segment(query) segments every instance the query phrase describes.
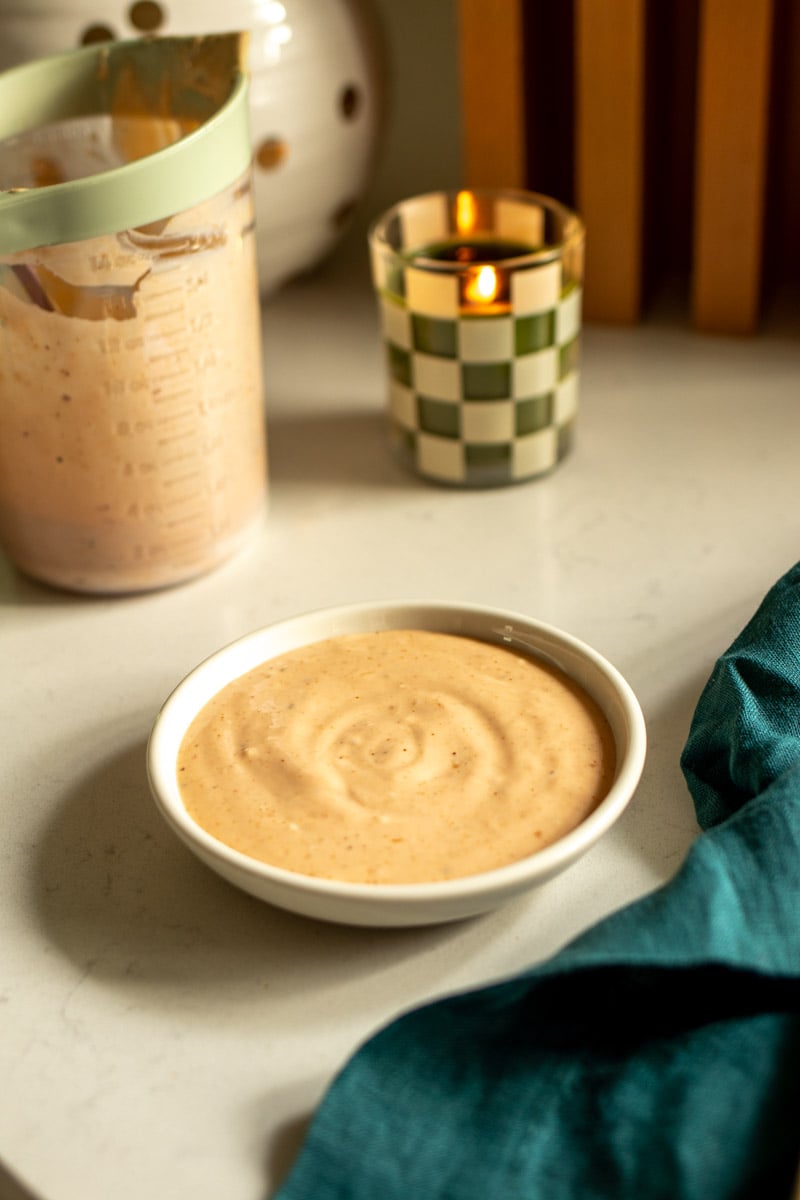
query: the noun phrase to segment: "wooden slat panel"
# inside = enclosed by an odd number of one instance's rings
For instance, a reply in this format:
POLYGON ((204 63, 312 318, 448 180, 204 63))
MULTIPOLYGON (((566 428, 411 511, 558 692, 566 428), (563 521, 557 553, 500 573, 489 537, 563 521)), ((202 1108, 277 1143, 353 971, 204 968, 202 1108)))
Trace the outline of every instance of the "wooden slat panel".
POLYGON ((574 36, 574 9, 572 0, 523 0, 523 30, 525 53, 524 89, 525 122, 526 183, 530 189, 547 194, 570 206, 575 205, 574 163, 575 91, 574 36))
POLYGON ((643 237, 644 279, 643 309, 651 300, 672 307, 676 301, 686 304, 692 249, 691 240, 694 188, 698 12, 697 0, 669 0, 669 3, 648 3, 645 99, 645 176, 643 237))
POLYGON ((459 0, 459 24, 462 101, 464 180, 468 186, 524 187, 525 183, 525 148, 523 70, 522 0, 502 0, 493 4, 480 0, 459 0))
POLYGON ((587 318, 629 323, 639 318, 642 292, 642 245, 644 177, 645 0, 576 0, 576 200, 587 227, 586 268, 584 311, 587 318))
POLYGON ((766 218, 767 227, 765 253, 770 260, 766 265, 773 293, 779 293, 785 284, 796 289, 800 282, 800 128, 800 4, 795 0, 776 0, 774 8, 773 60, 771 72, 770 117, 770 158, 766 204, 766 218))
POLYGON ((757 326, 761 286, 763 221, 767 156, 772 18, 772 0, 703 0, 700 22, 698 113, 692 302, 694 325, 705 332, 751 333, 757 326))

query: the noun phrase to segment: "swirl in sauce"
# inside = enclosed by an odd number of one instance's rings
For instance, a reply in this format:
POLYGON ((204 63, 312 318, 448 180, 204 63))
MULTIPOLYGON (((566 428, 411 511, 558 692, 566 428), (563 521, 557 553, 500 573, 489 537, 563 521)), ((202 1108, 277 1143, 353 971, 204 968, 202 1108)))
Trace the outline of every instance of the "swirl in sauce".
POLYGON ((559 669, 510 648, 460 636, 417 630, 390 630, 339 636, 285 653, 228 684, 207 704, 190 726, 178 754, 178 779, 188 813, 217 839, 256 859, 303 874, 370 883, 430 882, 481 872, 527 856, 575 828, 597 805, 614 781, 615 753, 611 730, 595 702, 559 669))

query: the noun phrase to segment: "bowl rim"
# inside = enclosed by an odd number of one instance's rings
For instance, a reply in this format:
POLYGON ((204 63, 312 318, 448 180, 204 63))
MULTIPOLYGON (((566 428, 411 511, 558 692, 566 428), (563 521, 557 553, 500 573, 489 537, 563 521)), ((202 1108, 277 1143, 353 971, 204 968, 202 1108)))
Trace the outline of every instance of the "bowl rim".
POLYGON ((590 645, 554 625, 510 610, 484 605, 434 600, 369 601, 314 609, 262 626, 222 646, 199 662, 167 695, 153 722, 146 749, 147 776, 152 796, 163 817, 178 835, 208 862, 211 858, 250 879, 324 899, 380 904, 391 902, 418 906, 472 898, 491 891, 516 891, 554 873, 594 845, 611 828, 631 801, 644 769, 647 746, 646 722, 636 694, 617 668, 590 645), (617 754, 616 774, 609 792, 579 825, 553 843, 518 860, 485 871, 444 880, 410 883, 364 883, 302 874, 256 859, 216 838, 191 817, 182 802, 174 769, 178 749, 188 726, 207 701, 229 682, 273 657, 297 647, 339 635, 334 631, 299 637, 295 644, 260 653, 270 642, 331 622, 338 624, 379 617, 377 629, 429 629, 430 625, 394 622, 399 613, 444 622, 435 630, 479 638, 478 634, 448 626, 455 617, 499 622, 497 644, 510 645, 555 664, 573 679, 570 670, 540 646, 526 643, 523 636, 532 635, 588 664, 599 680, 604 680, 618 706, 617 725, 607 706, 582 679, 575 680, 591 694, 612 726, 617 754), (226 677, 209 691, 207 682, 221 672, 226 677), (224 669, 248 659, 248 664, 229 673, 224 669), (624 725, 625 740, 621 746, 618 731, 620 719, 624 725), (187 699, 199 690, 202 698, 191 705, 187 699), (186 720, 180 716, 185 707, 192 712, 186 720))

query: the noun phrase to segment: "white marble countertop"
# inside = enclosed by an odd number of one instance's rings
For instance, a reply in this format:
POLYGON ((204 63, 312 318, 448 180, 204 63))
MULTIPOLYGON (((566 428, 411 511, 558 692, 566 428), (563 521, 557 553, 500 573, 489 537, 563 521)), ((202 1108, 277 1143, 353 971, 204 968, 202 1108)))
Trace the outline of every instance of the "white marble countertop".
MULTIPOLYGON (((288 1166, 306 1121, 327 1082, 360 1041, 397 1013, 424 999, 501 977, 546 956, 598 917, 664 882, 676 870, 697 830, 678 761, 696 699, 714 660, 743 625, 771 583, 798 558, 797 454, 800 443, 800 340, 771 332, 751 341, 700 337, 672 323, 586 330, 578 445, 551 477, 512 488, 478 492, 438 489, 407 475, 390 459, 384 443, 382 358, 372 297, 362 274, 333 269, 283 292, 265 307, 265 342, 271 461, 271 513, 259 541, 213 575, 174 590, 124 600, 79 598, 40 588, 0 565, 2 869, 0 873, 0 1159, 42 1200, 264 1200, 288 1166), (193 859, 162 823, 147 793, 143 750, 155 712, 175 683, 210 651, 257 627, 307 609, 371 598, 436 598, 499 605, 555 623, 594 645, 623 671, 640 697, 649 726, 649 761, 634 803, 609 836, 566 874, 492 915, 456 926, 392 932, 340 928, 286 915, 234 890, 193 859)), ((0 1180, 0 1197, 24 1196, 9 1176, 0 1180)))

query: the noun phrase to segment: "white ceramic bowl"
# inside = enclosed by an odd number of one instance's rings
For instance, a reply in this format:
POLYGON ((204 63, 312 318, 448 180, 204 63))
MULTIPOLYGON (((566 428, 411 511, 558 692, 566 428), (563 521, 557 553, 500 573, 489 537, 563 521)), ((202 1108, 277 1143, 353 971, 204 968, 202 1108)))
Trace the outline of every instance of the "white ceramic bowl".
POLYGON ((268 903, 308 916, 341 923, 369 926, 411 926, 456 920, 488 911, 552 877, 585 853, 619 818, 636 789, 645 761, 646 735, 644 719, 636 697, 619 672, 597 652, 571 636, 545 624, 514 613, 477 606, 423 602, 363 604, 308 613, 247 635, 205 660, 182 681, 165 702, 152 729, 147 755, 149 784, 160 811, 174 831, 199 858, 227 880, 268 903), (593 697, 608 718, 616 743, 617 765, 615 781, 603 801, 575 830, 533 855, 499 868, 458 879, 421 884, 378 885, 353 883, 306 876, 262 863, 225 845, 199 826, 185 810, 177 784, 176 761, 181 742, 195 715, 223 686, 267 660, 305 644, 341 634, 412 628, 470 636, 527 651, 559 667, 593 697))

